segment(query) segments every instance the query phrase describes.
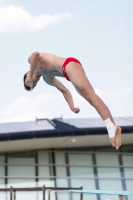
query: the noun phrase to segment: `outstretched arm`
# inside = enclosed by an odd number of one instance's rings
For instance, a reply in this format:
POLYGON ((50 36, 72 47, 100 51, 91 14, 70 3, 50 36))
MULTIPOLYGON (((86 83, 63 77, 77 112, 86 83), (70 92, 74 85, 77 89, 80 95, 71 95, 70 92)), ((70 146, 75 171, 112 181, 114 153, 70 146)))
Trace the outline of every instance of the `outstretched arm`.
POLYGON ((45 79, 44 77, 45 82, 50 85, 54 86, 62 93, 70 108, 73 112, 77 113, 81 110, 79 108, 75 108, 74 105, 74 104, 72 96, 70 92, 59 80, 54 77, 53 77, 49 79, 45 79))
POLYGON ((29 58, 28 57, 28 61, 30 64, 30 68, 29 79, 29 83, 32 88, 33 85, 33 79, 32 79, 35 69, 37 66, 38 61, 40 53, 38 52, 33 52, 29 58))

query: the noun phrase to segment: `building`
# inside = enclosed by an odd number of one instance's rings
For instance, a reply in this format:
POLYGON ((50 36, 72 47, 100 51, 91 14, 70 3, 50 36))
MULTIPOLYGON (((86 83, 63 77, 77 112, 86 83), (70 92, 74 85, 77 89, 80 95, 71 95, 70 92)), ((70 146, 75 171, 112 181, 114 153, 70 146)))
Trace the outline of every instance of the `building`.
MULTIPOLYGON (((120 117, 115 119, 116 123, 122 127, 122 147, 116 151, 110 144, 106 129, 103 122, 100 118, 88 119, 55 119, 51 120, 47 119, 36 119, 36 121, 32 121, 11 123, 0 123, 0 188, 7 188, 11 186, 16 187, 42 187, 43 185, 53 187, 51 186, 62 187, 78 187, 83 186, 83 189, 98 190, 109 190, 120 191, 122 190, 133 191, 133 117, 128 117, 124 118, 120 117)), ((54 192, 50 195, 52 200, 78 200, 80 195, 64 192, 58 192, 56 196, 54 192)), ((32 192, 23 193, 19 192, 16 199, 22 200, 23 199, 28 200, 32 197, 32 200, 42 200, 41 192, 32 192)), ((119 199, 115 196, 101 195, 84 195, 83 198, 85 200, 89 199, 94 200, 103 200, 108 199, 112 200, 119 199)), ((9 194, 5 192, 0 192, 0 200, 9 200, 9 194)), ((124 197, 128 200, 133 200, 133 196, 124 197)))

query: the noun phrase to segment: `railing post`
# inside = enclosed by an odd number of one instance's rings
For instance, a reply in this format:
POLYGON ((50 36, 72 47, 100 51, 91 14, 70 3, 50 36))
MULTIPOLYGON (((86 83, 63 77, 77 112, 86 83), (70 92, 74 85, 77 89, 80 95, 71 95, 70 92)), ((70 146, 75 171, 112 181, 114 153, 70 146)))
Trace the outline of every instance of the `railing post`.
POLYGON ((16 200, 16 191, 14 189, 14 200, 16 200))
POLYGON ((48 194, 48 200, 50 200, 50 193, 51 191, 49 189, 48 194))
POLYGON ((12 200, 12 185, 10 188, 10 200, 12 200))
POLYGON ((43 200, 45 200, 45 187, 44 185, 42 189, 43 193, 43 200))
MULTIPOLYGON (((81 191, 80 200, 83 200, 83 193, 81 191)), ((83 186, 81 186, 81 190, 83 190, 83 186)))

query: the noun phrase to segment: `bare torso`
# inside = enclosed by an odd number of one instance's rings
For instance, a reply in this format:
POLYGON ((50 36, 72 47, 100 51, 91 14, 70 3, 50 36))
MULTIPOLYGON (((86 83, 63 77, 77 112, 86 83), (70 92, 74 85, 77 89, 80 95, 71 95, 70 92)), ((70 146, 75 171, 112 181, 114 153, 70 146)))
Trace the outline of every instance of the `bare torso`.
POLYGON ((57 76, 64 77, 63 74, 62 70, 62 66, 65 60, 66 59, 52 54, 42 53, 40 53, 39 60, 37 66, 35 70, 36 72, 45 78, 46 77, 52 77, 57 76))

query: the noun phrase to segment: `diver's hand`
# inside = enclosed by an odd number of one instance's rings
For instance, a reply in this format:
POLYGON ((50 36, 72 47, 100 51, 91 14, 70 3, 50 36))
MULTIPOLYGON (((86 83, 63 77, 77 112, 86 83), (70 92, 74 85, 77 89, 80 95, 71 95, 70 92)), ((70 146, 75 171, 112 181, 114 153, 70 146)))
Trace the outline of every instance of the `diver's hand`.
POLYGON ((74 108, 76 107, 72 107, 71 110, 75 113, 79 113, 80 111, 80 109, 78 107, 74 108))

